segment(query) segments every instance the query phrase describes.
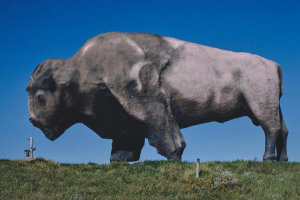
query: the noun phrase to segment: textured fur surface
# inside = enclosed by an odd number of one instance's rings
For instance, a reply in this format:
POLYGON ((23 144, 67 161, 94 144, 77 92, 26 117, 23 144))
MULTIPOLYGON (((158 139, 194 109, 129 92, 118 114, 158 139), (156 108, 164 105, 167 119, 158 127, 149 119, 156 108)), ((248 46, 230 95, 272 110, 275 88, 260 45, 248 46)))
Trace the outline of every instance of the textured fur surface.
POLYGON ((286 146, 287 132, 280 109, 279 102, 282 92, 281 66, 274 62, 253 54, 232 52, 148 33, 125 33, 113 32, 99 35, 87 41, 72 58, 64 60, 60 59, 49 59, 39 65, 32 75, 28 84, 30 119, 34 125, 41 129, 49 139, 53 140, 60 136, 68 127, 75 123, 83 123, 97 133, 100 137, 113 139, 113 143, 111 160, 125 160, 129 161, 138 160, 145 138, 148 138, 150 145, 154 146, 160 154, 169 159, 180 159, 186 144, 179 128, 182 128, 211 121, 224 122, 242 116, 248 116, 254 124, 262 127, 266 136, 266 145, 264 160, 275 160, 275 145, 277 149, 277 160, 287 160, 286 146))

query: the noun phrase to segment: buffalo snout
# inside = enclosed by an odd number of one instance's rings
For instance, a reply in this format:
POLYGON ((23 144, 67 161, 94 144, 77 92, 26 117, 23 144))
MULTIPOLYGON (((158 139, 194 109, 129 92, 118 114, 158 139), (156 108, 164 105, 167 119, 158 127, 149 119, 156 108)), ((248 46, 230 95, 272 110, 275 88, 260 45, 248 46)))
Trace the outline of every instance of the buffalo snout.
POLYGON ((33 117, 29 117, 29 121, 36 127, 41 127, 41 123, 38 121, 39 120, 33 117))

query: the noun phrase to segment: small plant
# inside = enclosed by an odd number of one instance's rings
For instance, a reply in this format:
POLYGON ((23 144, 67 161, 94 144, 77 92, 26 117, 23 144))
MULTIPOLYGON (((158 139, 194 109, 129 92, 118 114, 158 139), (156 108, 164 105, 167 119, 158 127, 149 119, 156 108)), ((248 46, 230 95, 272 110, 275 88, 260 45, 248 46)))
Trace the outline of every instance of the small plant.
POLYGON ((242 175, 243 176, 247 178, 250 178, 252 174, 250 171, 244 171, 242 175))
POLYGON ((233 176, 232 172, 228 171, 222 171, 215 179, 215 180, 213 184, 213 188, 218 188, 225 189, 232 188, 239 183, 237 178, 233 176))

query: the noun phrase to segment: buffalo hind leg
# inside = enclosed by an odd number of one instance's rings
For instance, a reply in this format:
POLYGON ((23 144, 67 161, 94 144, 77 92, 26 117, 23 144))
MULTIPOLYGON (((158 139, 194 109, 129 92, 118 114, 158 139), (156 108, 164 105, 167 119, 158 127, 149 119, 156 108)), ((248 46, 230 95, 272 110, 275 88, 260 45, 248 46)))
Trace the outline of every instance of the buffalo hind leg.
POLYGON ((278 103, 274 103, 271 107, 270 103, 267 107, 265 103, 260 104, 262 105, 256 106, 250 106, 253 116, 255 120, 254 121, 261 126, 265 134, 265 152, 263 158, 264 161, 272 161, 276 159, 275 152, 275 147, 279 148, 278 143, 279 145, 278 141, 282 135, 281 121, 280 118, 279 106, 275 105, 278 103))
POLYGON ((135 136, 133 137, 118 137, 113 139, 112 146, 110 161, 112 162, 115 161, 137 161, 140 159, 140 155, 142 148, 144 145, 144 143, 145 137, 141 137, 135 136))
POLYGON ((277 110, 275 106, 270 108, 273 108, 269 110, 264 110, 263 114, 262 114, 258 116, 259 122, 264 131, 265 135, 265 152, 263 158, 264 161, 272 161, 276 159, 275 154, 275 147, 282 134, 281 121, 280 119, 279 106, 277 110))
POLYGON ((280 111, 280 116, 281 122, 282 134, 280 134, 277 140, 276 145, 277 155, 276 160, 279 161, 288 161, 287 150, 286 148, 287 144, 288 129, 287 128, 282 115, 281 110, 280 111))
POLYGON ((279 137, 280 135, 281 137, 281 128, 274 127, 264 124, 262 127, 265 133, 265 152, 263 158, 264 161, 274 161, 276 157, 275 156, 275 146, 279 137))

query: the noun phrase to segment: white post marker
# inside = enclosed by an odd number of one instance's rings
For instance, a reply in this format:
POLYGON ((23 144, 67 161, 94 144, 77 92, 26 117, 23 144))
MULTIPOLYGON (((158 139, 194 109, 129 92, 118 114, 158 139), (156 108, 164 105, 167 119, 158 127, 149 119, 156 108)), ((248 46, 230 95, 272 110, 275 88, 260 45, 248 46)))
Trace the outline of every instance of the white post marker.
POLYGON ((200 170, 200 160, 198 157, 196 165, 196 178, 199 178, 200 170))
POLYGON ((30 137, 30 158, 32 161, 33 157, 33 139, 34 138, 30 137))

